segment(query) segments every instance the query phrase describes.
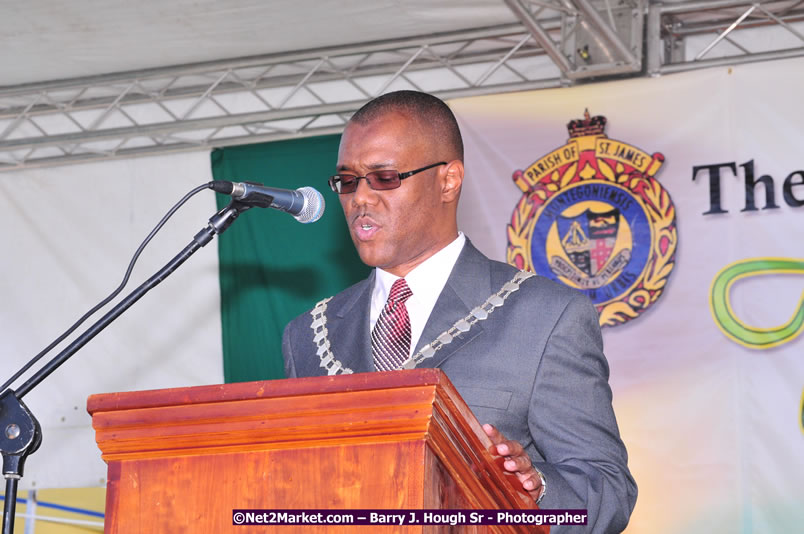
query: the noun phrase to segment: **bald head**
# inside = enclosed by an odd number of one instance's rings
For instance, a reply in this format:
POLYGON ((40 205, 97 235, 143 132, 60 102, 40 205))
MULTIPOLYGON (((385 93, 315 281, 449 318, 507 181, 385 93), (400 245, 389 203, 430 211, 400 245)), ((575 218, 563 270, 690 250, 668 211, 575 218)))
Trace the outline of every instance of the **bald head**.
POLYGON ((421 132, 430 137, 431 146, 437 147, 440 157, 448 161, 455 160, 463 161, 463 143, 457 120, 448 106, 440 99, 430 94, 414 91, 404 90, 385 94, 369 102, 359 109, 350 119, 350 123, 366 124, 394 112, 398 112, 416 120, 421 125, 421 132))

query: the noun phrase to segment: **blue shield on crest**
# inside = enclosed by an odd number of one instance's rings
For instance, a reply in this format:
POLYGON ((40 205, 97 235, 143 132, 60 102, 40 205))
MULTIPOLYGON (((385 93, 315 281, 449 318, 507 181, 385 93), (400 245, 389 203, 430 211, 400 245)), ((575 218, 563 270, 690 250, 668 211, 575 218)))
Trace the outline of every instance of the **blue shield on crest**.
POLYGON ((562 247, 565 252, 574 265, 588 276, 594 276, 603 268, 610 257, 615 245, 619 226, 620 211, 616 208, 605 212, 594 212, 590 209, 574 217, 559 216, 557 219, 558 229, 562 247))

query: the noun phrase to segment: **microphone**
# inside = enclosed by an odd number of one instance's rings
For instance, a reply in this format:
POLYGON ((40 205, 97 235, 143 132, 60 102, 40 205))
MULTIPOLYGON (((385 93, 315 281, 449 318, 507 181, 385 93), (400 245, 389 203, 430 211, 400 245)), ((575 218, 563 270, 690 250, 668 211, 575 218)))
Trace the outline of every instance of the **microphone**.
POLYGON ((268 187, 258 183, 248 182, 232 182, 221 180, 215 180, 209 183, 209 187, 215 191, 230 196, 239 202, 251 206, 272 208, 289 213, 298 221, 305 224, 317 221, 323 214, 325 207, 325 202, 322 194, 312 187, 303 187, 293 190, 268 187))

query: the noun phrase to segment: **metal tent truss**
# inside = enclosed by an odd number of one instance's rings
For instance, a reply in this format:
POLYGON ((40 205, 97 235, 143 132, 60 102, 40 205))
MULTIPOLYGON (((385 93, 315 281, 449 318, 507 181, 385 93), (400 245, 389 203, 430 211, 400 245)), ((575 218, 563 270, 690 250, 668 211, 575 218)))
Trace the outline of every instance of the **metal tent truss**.
POLYGON ((690 69, 804 55, 804 1, 747 2, 715 0, 661 4, 635 0, 555 0, 549 1, 503 0, 521 23, 502 26, 395 40, 41 83, 0 88, 0 171, 175 151, 199 149, 340 132, 349 116, 368 99, 389 90, 405 88, 424 90, 446 98, 564 86, 602 78, 658 75, 690 69))

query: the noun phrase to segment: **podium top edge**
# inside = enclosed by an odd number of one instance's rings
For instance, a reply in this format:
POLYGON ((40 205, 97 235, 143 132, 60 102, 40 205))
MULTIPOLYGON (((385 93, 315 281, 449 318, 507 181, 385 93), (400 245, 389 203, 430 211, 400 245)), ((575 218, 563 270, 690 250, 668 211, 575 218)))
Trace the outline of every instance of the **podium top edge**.
POLYGON ((92 415, 98 412, 104 412, 192 404, 229 402, 262 398, 272 398, 383 389, 407 388, 421 386, 441 386, 454 391, 454 387, 441 369, 428 369, 420 369, 361 373, 346 375, 269 380, 138 391, 95 394, 90 396, 87 401, 87 411, 92 415))

